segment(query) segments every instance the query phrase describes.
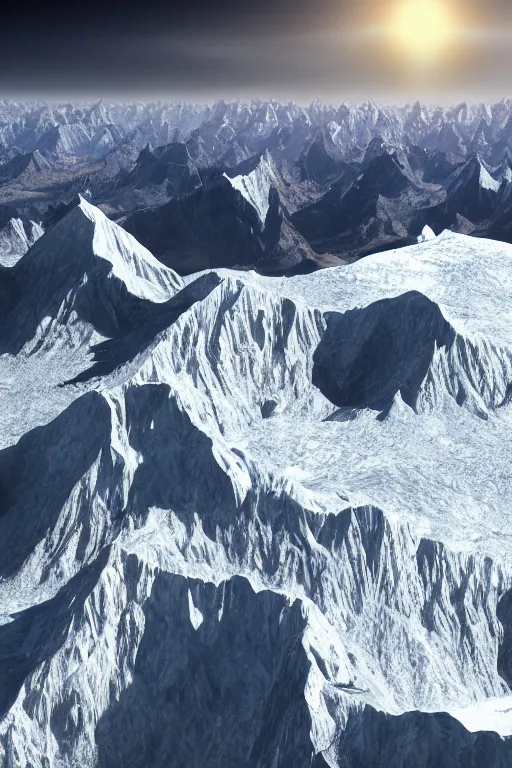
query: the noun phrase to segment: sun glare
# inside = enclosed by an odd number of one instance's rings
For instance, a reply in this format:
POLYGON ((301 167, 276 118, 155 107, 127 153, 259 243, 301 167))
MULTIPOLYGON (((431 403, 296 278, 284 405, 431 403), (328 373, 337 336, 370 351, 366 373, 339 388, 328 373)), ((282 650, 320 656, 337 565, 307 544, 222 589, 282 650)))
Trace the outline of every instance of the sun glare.
POLYGON ((391 21, 390 28, 392 43, 396 53, 404 54, 411 63, 421 67, 435 63, 443 56, 449 52, 450 44, 454 39, 456 26, 452 11, 445 1, 439 0, 402 0, 394 9, 391 21))

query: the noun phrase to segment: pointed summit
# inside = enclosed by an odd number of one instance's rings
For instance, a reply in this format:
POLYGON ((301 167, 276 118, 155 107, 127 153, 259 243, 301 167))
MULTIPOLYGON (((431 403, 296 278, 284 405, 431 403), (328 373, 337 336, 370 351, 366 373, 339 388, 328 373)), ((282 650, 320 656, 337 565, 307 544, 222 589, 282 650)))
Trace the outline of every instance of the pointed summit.
POLYGON ((233 176, 224 173, 224 178, 228 179, 230 183, 257 212, 260 220, 264 226, 270 203, 269 200, 271 186, 278 187, 279 183, 275 167, 269 152, 267 151, 260 158, 254 168, 246 173, 241 173, 237 175, 233 176))
POLYGON ((39 224, 33 221, 24 219, 17 217, 12 217, 0 230, 0 265, 7 267, 13 267, 23 256, 38 238, 42 236, 43 230, 39 224))
POLYGON ((274 273, 287 270, 312 259, 314 255, 306 243, 290 224, 286 207, 280 194, 283 185, 269 152, 240 164, 232 171, 221 174, 214 171, 194 193, 170 201, 162 206, 137 212, 127 218, 124 227, 143 242, 165 263, 170 265, 180 273, 186 275, 209 268, 228 267, 243 269, 252 268, 274 273))
POLYGON ((10 182, 16 182, 17 184, 34 182, 37 177, 44 173, 48 173, 51 169, 51 165, 37 149, 36 151, 18 155, 0 167, 0 184, 7 184, 10 182))
POLYGON ((55 226, 50 229, 39 244, 35 252, 30 251, 21 266, 25 269, 55 268, 59 270, 64 269, 71 273, 83 267, 88 268, 100 260, 109 264, 113 274, 125 283, 130 292, 134 295, 154 301, 166 301, 169 297, 169 292, 173 292, 180 287, 180 281, 176 274, 162 265, 152 254, 116 223, 107 218, 101 210, 86 200, 81 194, 76 197, 77 203, 55 226), (61 244, 68 246, 65 252, 61 244))
POLYGON ((63 339, 66 335, 71 346, 82 343, 84 338, 103 338, 114 337, 138 323, 137 319, 150 305, 168 301, 182 285, 180 278, 171 270, 161 264, 127 232, 110 220, 97 208, 80 196, 78 205, 38 240, 13 269, 15 304, 7 321, 12 330, 6 337, 8 345, 20 348, 33 337, 63 339))

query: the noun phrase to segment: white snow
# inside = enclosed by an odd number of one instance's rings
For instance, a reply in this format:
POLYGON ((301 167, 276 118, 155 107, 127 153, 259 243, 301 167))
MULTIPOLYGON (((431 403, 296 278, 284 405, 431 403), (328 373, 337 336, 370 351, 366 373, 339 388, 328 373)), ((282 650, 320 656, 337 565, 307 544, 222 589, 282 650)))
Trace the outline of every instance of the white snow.
POLYGON ((426 225, 423 229, 421 234, 418 238, 418 243, 422 243, 431 240, 435 239, 436 236, 433 230, 430 226, 426 225))
POLYGON ((275 183, 275 175, 271 165, 272 161, 268 155, 264 155, 260 160, 257 166, 253 171, 246 175, 241 175, 234 177, 230 177, 226 174, 223 175, 231 184, 256 210, 262 224, 264 226, 269 207, 269 195, 272 184, 275 183))
MULTIPOLYGON (((64 618, 73 609, 72 621, 22 679, 0 728, 0 760, 43 768, 42 755, 57 768, 96 766, 98 722, 112 707, 131 723, 130 690, 140 671, 140 657, 148 646, 164 654, 145 666, 151 691, 188 653, 174 638, 213 640, 233 612, 226 594, 230 580, 246 580, 259 598, 258 611, 243 613, 243 628, 232 634, 223 678, 234 692, 247 670, 260 663, 254 697, 285 646, 281 634, 292 611, 297 669, 304 669, 303 692, 292 705, 307 706, 309 739, 334 768, 344 764, 335 749, 350 714, 364 722, 365 705, 392 714, 450 712, 469 730, 488 728, 506 736, 512 733, 511 692, 498 672, 498 645, 503 634, 495 612, 501 595, 512 586, 511 480, 512 410, 508 399, 512 382, 512 246, 445 233, 413 247, 368 257, 350 266, 284 279, 220 270, 220 283, 137 349, 113 371, 76 385, 57 386, 90 366, 89 345, 97 336, 76 334, 77 317, 62 310, 45 320, 53 330, 35 339, 31 354, 0 355, 0 414, 5 466, 19 473, 0 517, 0 563, 20 562, 0 583, 1 622, 12 631, 28 609, 55 599, 64 618), (432 333, 413 406, 388 383, 398 371, 402 383, 432 333), (264 620, 274 643, 266 660, 236 654, 242 637, 250 640, 264 620), (318 357, 325 345, 329 369, 348 400, 339 405, 317 373, 318 357), (72 748, 55 725, 63 708, 84 723, 72 748), (76 581, 102 552, 105 559, 80 604, 76 581), (353 379, 359 394, 375 387, 387 404, 358 406, 350 401, 353 379), (419 295, 417 315, 403 320, 403 293, 419 295), (439 342, 438 327, 445 329, 451 341, 439 342), (329 340, 330 322, 341 330, 329 340)), ((182 282, 85 200, 77 210, 36 243, 25 258, 42 263, 52 279, 65 274, 65 306, 106 261, 129 294, 160 305, 180 288, 182 282)), ((30 286, 31 308, 47 283, 30 286)), ((191 724, 195 712, 179 712, 178 726, 191 724)), ((248 715, 244 732, 254 726, 248 715)))
POLYGON ((504 696, 496 699, 492 698, 466 708, 451 711, 450 714, 459 720, 464 726, 468 730, 474 733, 481 731, 495 731, 505 737, 512 736, 512 696, 504 696))
POLYGON ((501 185, 499 180, 494 179, 489 172, 481 162, 480 165, 480 185, 483 189, 491 191, 495 193, 499 191, 501 185))
POLYGON ((94 225, 94 235, 92 246, 94 255, 111 263, 113 274, 121 280, 133 295, 159 303, 168 300, 171 294, 169 288, 176 290, 180 285, 180 278, 170 269, 157 260, 146 248, 142 246, 127 232, 109 219, 97 208, 81 197, 80 205, 64 221, 68 226, 73 227, 73 216, 77 217, 80 213, 87 217, 94 225))
POLYGON ((188 590, 188 599, 190 616, 190 620, 192 625, 196 631, 200 627, 203 622, 203 616, 200 610, 194 605, 192 596, 190 590, 188 590))

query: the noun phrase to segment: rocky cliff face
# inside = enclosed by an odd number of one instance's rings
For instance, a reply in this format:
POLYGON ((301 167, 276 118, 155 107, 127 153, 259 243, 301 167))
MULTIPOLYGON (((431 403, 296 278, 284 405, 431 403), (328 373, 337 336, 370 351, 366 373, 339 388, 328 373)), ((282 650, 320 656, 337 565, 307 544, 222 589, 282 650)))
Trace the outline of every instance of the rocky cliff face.
POLYGON ((13 215, 10 219, 2 216, 3 211, 0 211, 0 264, 4 267, 13 267, 17 262, 29 249, 43 233, 43 229, 40 223, 24 219, 18 217, 15 209, 13 209, 13 215))
POLYGON ((14 281, 16 292, 2 322, 1 390, 0 519, 0 756, 6 766, 111 768, 115 766, 250 766, 254 768, 395 766, 506 767, 512 760, 510 705, 510 543, 507 530, 511 489, 509 465, 512 340, 507 312, 512 260, 509 246, 448 233, 421 244, 306 276, 274 278, 225 270, 181 280, 93 207, 83 200, 1 278, 14 281))
POLYGON ((194 192, 174 199, 160 207, 136 212, 124 220, 123 227, 147 246, 162 262, 183 275, 214 267, 255 268, 267 273, 282 273, 309 263, 316 267, 315 255, 306 242, 291 224, 284 199, 286 194, 271 157, 268 153, 223 175, 216 172, 194 192))

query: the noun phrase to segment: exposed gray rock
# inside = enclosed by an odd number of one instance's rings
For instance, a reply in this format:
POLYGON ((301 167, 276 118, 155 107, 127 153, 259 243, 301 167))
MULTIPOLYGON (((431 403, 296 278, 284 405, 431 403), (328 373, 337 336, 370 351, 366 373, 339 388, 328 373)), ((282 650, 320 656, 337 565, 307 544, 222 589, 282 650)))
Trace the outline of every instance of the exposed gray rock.
POLYGON ((0 761, 7 766, 74 768, 237 766, 288 768, 444 767, 505 768, 512 760, 510 641, 511 540, 507 530, 512 487, 509 469, 512 361, 510 246, 447 233, 410 248, 372 256, 356 264, 294 277, 270 278, 248 271, 219 270, 182 281, 93 206, 84 201, 50 229, 3 278, 16 280, 16 294, 3 324, 0 369, 0 761))

